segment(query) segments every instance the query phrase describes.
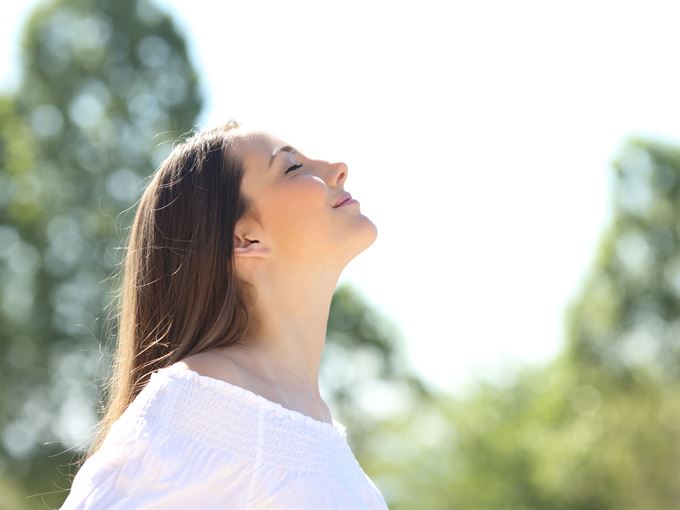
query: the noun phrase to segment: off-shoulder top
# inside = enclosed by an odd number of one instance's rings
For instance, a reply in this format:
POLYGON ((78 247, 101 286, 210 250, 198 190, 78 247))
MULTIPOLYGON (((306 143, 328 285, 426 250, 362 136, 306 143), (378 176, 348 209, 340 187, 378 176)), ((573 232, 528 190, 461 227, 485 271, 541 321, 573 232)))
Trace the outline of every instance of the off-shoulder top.
POLYGON ((184 365, 174 364, 151 373, 150 380, 111 428, 100 449, 83 463, 72 482, 70 492, 60 510, 119 509, 377 509, 386 510, 387 506, 378 488, 362 469, 347 441, 345 426, 336 420, 331 424, 285 407, 238 385, 197 373, 184 365))

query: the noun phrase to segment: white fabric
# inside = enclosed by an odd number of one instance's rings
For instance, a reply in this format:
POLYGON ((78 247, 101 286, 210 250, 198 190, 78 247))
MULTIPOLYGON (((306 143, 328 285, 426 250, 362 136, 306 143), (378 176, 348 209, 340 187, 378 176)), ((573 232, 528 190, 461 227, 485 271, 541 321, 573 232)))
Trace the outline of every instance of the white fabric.
POLYGON ((73 481, 70 492, 60 510, 119 509, 344 509, 388 509, 380 491, 359 465, 347 441, 344 426, 333 418, 333 425, 284 407, 242 387, 198 373, 175 364, 152 373, 148 383, 112 427, 101 448, 81 466, 73 481))

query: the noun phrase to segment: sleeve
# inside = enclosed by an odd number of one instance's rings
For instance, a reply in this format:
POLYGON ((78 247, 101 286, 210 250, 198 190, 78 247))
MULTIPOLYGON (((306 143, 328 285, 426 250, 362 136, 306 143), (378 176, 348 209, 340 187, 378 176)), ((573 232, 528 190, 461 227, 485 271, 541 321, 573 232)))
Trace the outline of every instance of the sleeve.
MULTIPOLYGON (((117 453, 110 448, 102 449, 86 460, 80 468, 72 482, 70 491, 60 510, 84 510, 109 508, 113 509, 134 507, 134 505, 129 496, 119 484, 119 478, 122 473, 137 469, 141 462, 140 455, 129 455, 129 451, 122 443, 117 453)), ((140 479, 139 483, 144 483, 144 479, 140 479)))
POLYGON ((70 493, 59 510, 105 510, 215 508, 242 508, 251 482, 249 471, 239 464, 238 459, 226 457, 208 447, 179 436, 166 429, 142 424, 136 428, 124 423, 115 423, 101 448, 83 463, 72 483, 70 493))
POLYGON ((136 504, 131 495, 130 488, 125 482, 131 472, 137 472, 141 475, 137 480, 138 486, 147 483, 146 478, 153 477, 152 473, 144 473, 141 467, 150 444, 142 434, 136 437, 132 435, 134 429, 129 421, 123 418, 114 423, 100 449, 84 462, 73 479, 70 491, 60 510, 74 510, 134 508, 136 504))

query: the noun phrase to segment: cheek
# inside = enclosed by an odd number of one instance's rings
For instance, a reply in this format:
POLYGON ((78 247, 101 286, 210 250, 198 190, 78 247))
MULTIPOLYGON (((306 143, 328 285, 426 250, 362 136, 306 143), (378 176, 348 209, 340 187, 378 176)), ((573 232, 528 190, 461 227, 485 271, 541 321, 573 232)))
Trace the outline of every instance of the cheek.
POLYGON ((314 177, 301 176, 280 185, 269 193, 267 199, 267 215, 273 228, 280 232, 294 232, 307 231, 314 228, 314 225, 322 225, 327 223, 329 214, 333 212, 329 204, 328 188, 324 183, 314 177))

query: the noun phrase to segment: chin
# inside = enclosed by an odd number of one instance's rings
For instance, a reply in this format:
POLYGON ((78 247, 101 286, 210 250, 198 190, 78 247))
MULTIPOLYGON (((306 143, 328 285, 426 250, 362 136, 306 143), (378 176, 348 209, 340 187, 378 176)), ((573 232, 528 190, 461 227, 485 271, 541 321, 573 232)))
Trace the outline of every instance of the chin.
POLYGON ((372 227, 371 232, 372 230, 372 238, 370 244, 367 246, 370 246, 377 239, 378 235, 378 229, 376 225, 372 221, 368 220, 368 221, 372 227))
POLYGON ((357 239, 355 244, 358 249, 355 253, 354 257, 355 256, 367 249, 374 243, 377 238, 378 234, 378 230, 376 225, 370 220, 367 217, 366 220, 362 226, 361 232, 356 235, 357 239))

